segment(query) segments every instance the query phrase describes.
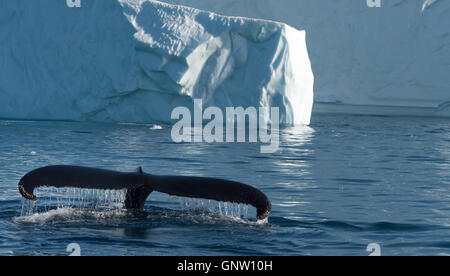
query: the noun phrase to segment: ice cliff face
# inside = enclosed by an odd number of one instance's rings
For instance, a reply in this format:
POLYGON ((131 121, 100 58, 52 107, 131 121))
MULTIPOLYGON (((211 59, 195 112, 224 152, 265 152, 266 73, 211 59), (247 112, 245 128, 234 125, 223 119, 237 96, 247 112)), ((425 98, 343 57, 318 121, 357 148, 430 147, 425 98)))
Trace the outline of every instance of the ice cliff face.
POLYGON ((0 11, 0 118, 84 120, 129 122, 169 122, 172 109, 178 106, 192 107, 193 99, 203 99, 204 106, 275 106, 280 107, 281 124, 309 124, 313 98, 313 76, 305 42, 305 33, 281 23, 234 17, 226 17, 193 9, 146 0, 82 0, 82 8, 68 8, 65 0, 30 1, 26 0, 2 0, 0 11))
POLYGON ((435 115, 450 116, 450 1, 442 0, 381 0, 381 8, 369 8, 366 0, 227 0, 214 1, 208 0, 164 0, 171 2, 218 12, 222 14, 244 16, 280 21, 307 32, 307 42, 315 78, 315 111, 378 114, 435 115))

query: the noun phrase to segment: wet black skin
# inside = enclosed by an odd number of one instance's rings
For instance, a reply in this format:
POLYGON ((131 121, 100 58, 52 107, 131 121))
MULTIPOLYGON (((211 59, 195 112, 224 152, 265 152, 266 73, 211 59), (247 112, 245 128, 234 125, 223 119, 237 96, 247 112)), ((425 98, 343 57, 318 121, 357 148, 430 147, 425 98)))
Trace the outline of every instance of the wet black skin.
POLYGON ((251 186, 238 182, 214 178, 179 176, 160 176, 144 173, 140 167, 137 172, 127 173, 109 170, 75 166, 49 166, 34 170, 26 174, 19 182, 19 190, 22 196, 30 200, 38 200, 34 194, 34 189, 43 186, 60 188, 67 187, 81 188, 84 189, 127 190, 125 205, 126 209, 142 209, 148 196, 149 196, 153 190, 171 195, 185 197, 208 199, 226 202, 249 204, 253 206, 257 209, 257 219, 264 219, 269 216, 271 209, 271 204, 267 197, 259 190, 251 186))

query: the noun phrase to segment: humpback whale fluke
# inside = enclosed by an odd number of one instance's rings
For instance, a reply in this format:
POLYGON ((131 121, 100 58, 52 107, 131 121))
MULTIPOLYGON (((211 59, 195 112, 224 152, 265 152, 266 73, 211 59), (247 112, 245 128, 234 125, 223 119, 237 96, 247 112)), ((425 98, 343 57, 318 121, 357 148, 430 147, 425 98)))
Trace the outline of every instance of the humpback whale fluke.
POLYGON ((43 186, 48 186, 60 188, 65 187, 70 187, 86 189, 93 189, 116 190, 126 189, 125 206, 128 209, 142 209, 148 196, 152 191, 156 191, 176 196, 207 199, 228 202, 248 204, 254 206, 257 210, 257 219, 264 219, 269 216, 271 209, 271 204, 267 197, 259 190, 251 186, 238 182, 214 178, 179 176, 160 176, 144 173, 140 167, 137 172, 127 173, 108 170, 75 166, 49 166, 34 170, 26 174, 19 182, 19 190, 22 196, 30 200, 38 200, 34 193, 34 189, 43 186))

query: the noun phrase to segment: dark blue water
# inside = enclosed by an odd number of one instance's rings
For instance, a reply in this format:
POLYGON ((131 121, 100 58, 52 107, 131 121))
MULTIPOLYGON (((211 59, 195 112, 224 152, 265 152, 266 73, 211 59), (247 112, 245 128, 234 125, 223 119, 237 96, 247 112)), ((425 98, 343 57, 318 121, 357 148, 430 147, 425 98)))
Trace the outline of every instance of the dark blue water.
POLYGON ((0 121, 0 255, 67 255, 66 248, 69 243, 79 243, 82 255, 368 255, 367 245, 374 242, 380 245, 382 255, 450 255, 450 121, 446 119, 418 118, 320 115, 314 117, 310 127, 285 128, 281 132, 281 150, 274 154, 261 154, 259 144, 176 144, 171 141, 169 127, 157 131, 149 126, 61 122, 40 122, 0 121), (273 203, 273 211, 267 224, 257 224, 252 207, 246 213, 242 206, 227 206, 226 211, 235 210, 234 215, 226 214, 223 204, 219 213, 217 203, 199 201, 189 201, 155 193, 150 196, 144 212, 130 213, 120 208, 120 204, 105 201, 107 206, 78 208, 76 201, 71 208, 58 208, 60 199, 41 199, 41 205, 26 216, 20 216, 29 204, 24 204, 17 190, 17 182, 27 171, 51 164, 71 164, 132 171, 141 165, 148 173, 163 174, 177 174, 221 177, 254 185, 266 193, 273 203))

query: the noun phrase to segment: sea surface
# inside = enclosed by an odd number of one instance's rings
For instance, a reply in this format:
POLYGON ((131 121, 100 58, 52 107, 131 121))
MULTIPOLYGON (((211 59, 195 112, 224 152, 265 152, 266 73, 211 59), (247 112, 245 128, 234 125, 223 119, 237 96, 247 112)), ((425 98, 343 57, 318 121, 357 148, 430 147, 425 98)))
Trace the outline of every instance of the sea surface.
POLYGON ((280 132, 280 150, 273 154, 260 153, 260 144, 246 143, 172 143, 169 126, 156 127, 151 125, 0 120, 0 255, 68 255, 68 245, 73 243, 82 255, 367 255, 369 243, 380 247, 375 254, 388 255, 450 255, 450 120, 435 118, 328 115, 315 115, 309 127, 283 128, 280 132), (82 191, 73 189, 41 189, 36 192, 39 198, 35 205, 21 198, 17 188, 18 181, 26 173, 35 168, 57 164, 81 165, 125 171, 133 171, 140 166, 148 173, 157 174, 211 176, 244 182, 260 189, 270 198, 274 209, 266 223, 256 222, 254 207, 173 197, 155 192, 150 195, 143 212, 128 212, 121 207, 121 192, 82 191))

